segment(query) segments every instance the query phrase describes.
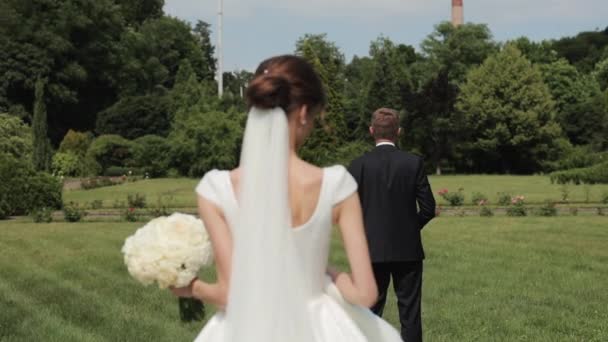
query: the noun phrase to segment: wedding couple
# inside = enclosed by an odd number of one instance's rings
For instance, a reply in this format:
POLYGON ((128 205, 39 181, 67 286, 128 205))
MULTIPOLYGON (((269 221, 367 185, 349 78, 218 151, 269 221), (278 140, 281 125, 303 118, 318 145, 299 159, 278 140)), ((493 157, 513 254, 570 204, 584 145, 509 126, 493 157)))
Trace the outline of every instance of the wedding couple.
POLYGON ((301 58, 287 55, 271 58, 260 64, 247 90, 247 98, 250 109, 243 142, 240 166, 232 171, 209 171, 197 186, 199 211, 213 244, 217 271, 217 283, 208 283, 196 278, 189 287, 173 290, 177 296, 195 297, 220 308, 195 339, 202 342, 362 342, 422 341, 420 314, 423 251, 419 232, 434 215, 435 202, 420 158, 398 150, 394 144, 400 132, 398 115, 394 110, 382 109, 374 112, 370 131, 379 146, 353 162, 348 170, 341 166, 319 168, 300 159, 296 153, 313 130, 315 117, 323 113, 326 103, 323 85, 311 65, 301 58), (333 225, 339 226, 351 273, 338 271, 327 265, 333 225), (381 317, 391 276, 396 291, 402 331, 401 335, 381 317))

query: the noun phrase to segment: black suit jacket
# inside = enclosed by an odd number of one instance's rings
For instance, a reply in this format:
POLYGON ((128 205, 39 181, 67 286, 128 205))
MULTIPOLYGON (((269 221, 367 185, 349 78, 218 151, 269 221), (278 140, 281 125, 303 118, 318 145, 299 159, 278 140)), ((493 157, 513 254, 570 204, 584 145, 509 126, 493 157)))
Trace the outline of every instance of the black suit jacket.
POLYGON ((435 215, 435 200, 427 177, 425 173, 422 158, 400 150, 392 145, 381 145, 351 163, 349 170, 358 183, 358 189, 364 216, 365 229, 369 245, 372 262, 416 261, 425 259, 420 233, 422 229, 435 215))

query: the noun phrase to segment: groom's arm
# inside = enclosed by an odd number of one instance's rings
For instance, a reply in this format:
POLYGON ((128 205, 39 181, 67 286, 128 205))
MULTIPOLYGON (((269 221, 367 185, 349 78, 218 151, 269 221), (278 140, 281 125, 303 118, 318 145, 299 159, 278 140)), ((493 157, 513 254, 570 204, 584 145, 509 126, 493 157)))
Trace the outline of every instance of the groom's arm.
POLYGON ((416 178, 416 200, 419 206, 418 217, 421 229, 432 219, 435 217, 436 204, 428 178, 425 173, 423 159, 420 157, 416 178))

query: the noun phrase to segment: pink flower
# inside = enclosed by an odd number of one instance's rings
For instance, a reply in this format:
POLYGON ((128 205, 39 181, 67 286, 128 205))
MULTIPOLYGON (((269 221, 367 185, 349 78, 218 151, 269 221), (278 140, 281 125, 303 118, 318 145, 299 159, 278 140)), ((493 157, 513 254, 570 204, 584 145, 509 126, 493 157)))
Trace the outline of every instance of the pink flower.
POLYGON ((479 206, 483 206, 487 204, 487 201, 485 199, 481 199, 483 200, 480 200, 478 204, 479 206))
POLYGON ((448 193, 448 189, 442 189, 437 193, 442 196, 448 193))

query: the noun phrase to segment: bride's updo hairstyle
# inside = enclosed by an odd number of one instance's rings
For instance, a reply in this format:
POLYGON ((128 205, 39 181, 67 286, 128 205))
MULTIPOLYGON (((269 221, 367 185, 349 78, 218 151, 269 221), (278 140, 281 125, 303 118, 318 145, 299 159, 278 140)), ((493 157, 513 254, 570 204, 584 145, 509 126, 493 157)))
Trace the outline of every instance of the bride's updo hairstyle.
POLYGON ((282 55, 265 60, 258 67, 247 89, 246 95, 249 107, 256 107, 262 109, 269 109, 280 107, 288 114, 304 105, 308 107, 308 115, 312 116, 317 114, 325 108, 326 98, 321 80, 311 65, 301 57, 290 55, 282 55))

